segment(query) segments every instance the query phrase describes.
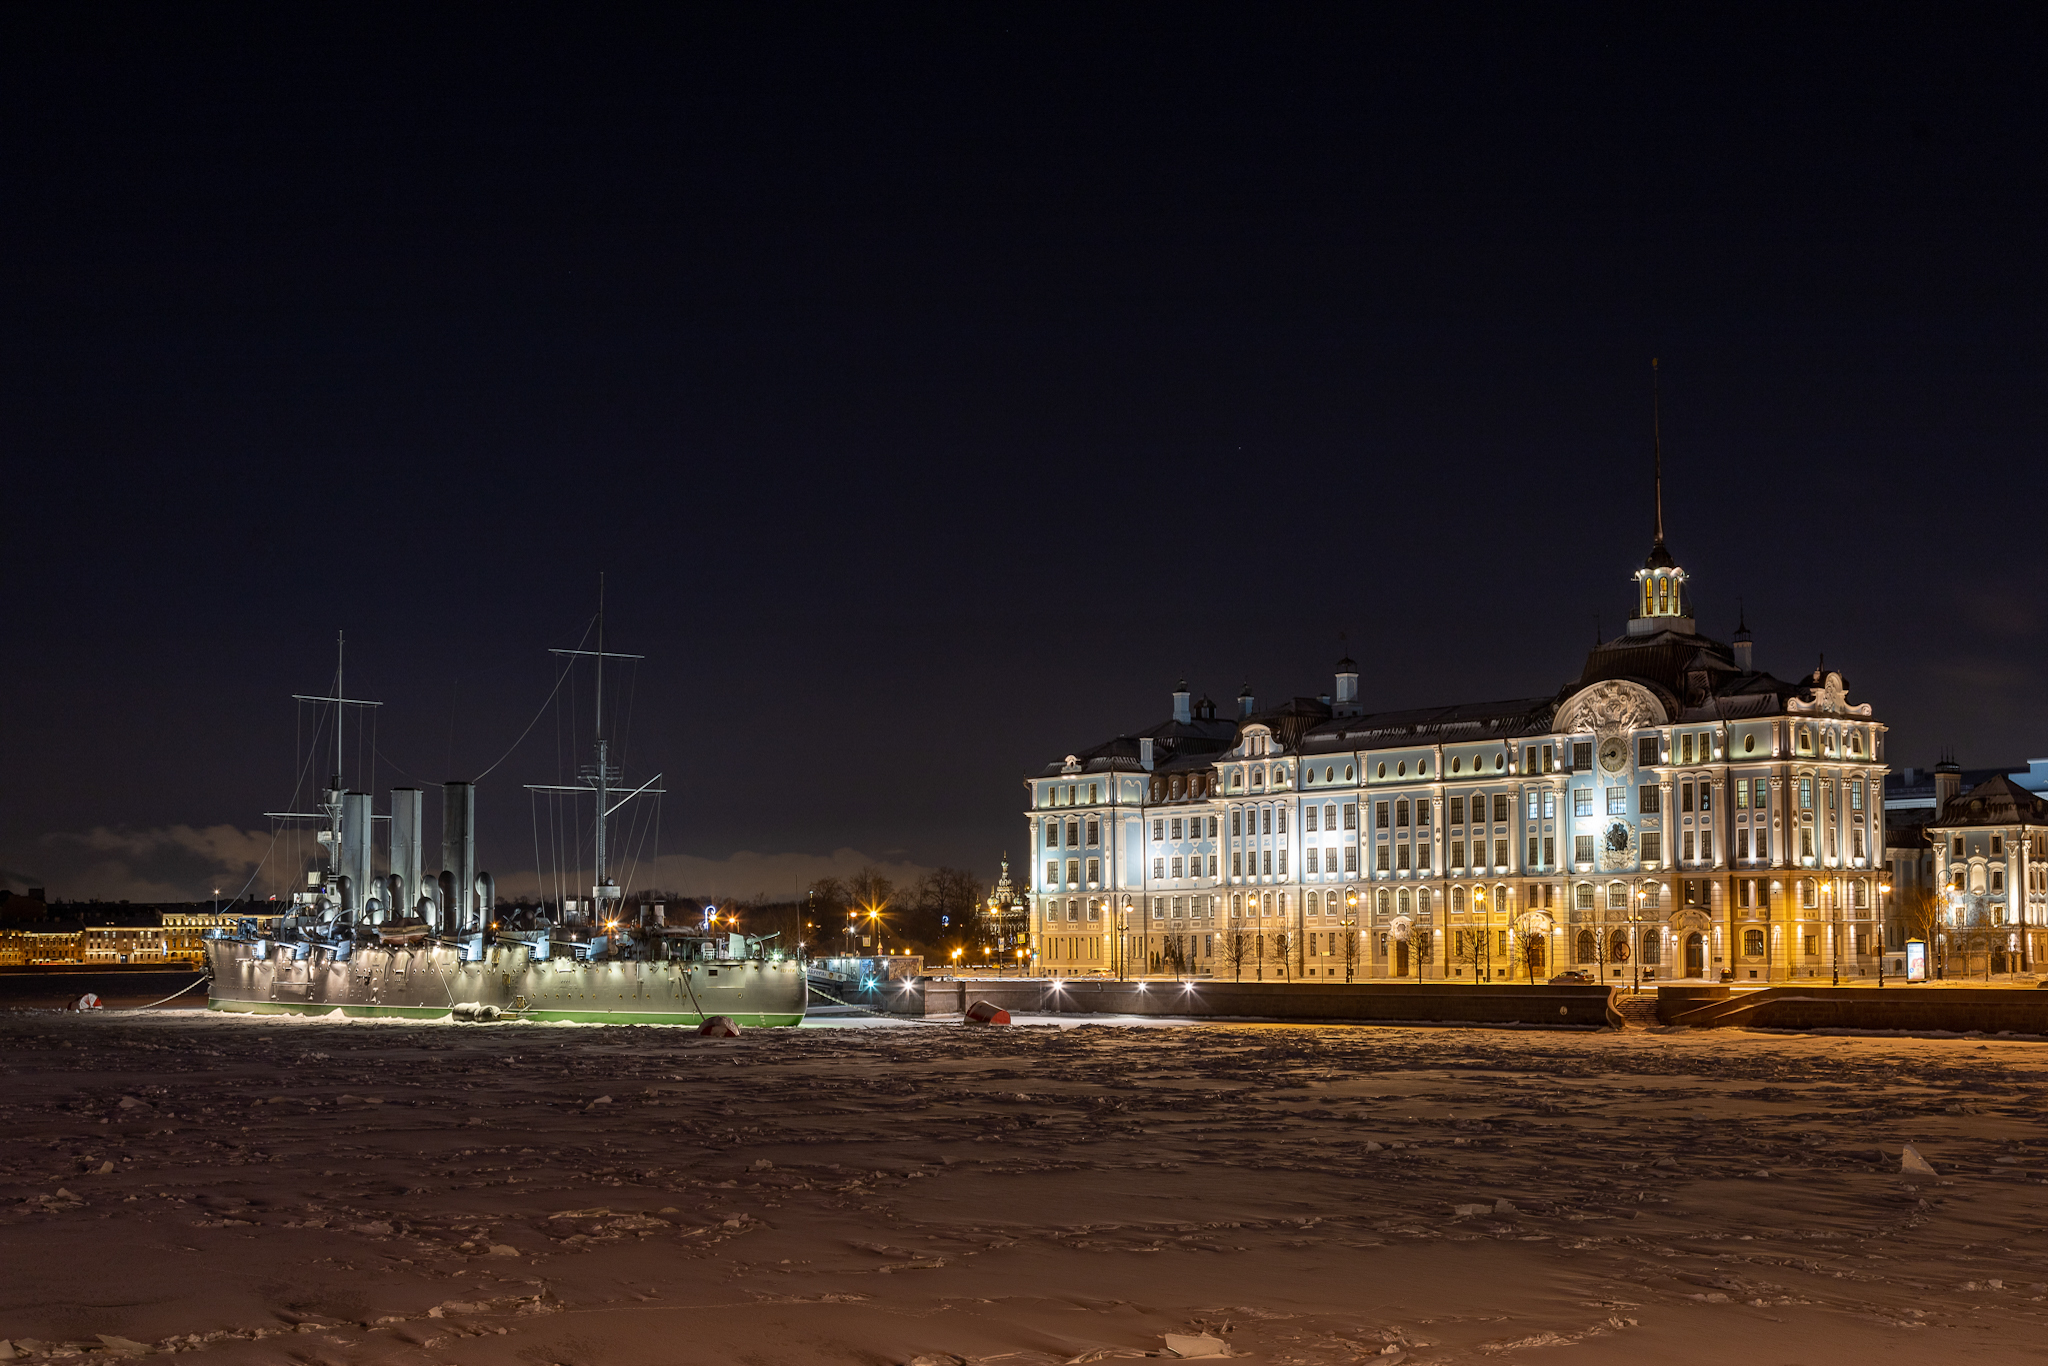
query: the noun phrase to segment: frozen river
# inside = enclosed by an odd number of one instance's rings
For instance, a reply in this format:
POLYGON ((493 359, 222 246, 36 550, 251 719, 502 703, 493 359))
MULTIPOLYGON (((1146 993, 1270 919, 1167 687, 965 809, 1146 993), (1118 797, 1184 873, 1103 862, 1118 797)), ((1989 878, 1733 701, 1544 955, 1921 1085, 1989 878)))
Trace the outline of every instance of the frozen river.
POLYGON ((838 1023, 713 1042, 674 1028, 395 1025, 164 1013, 0 1015, 0 1114, 8 1140, 0 1210, 10 1274, 0 1283, 0 1334, 27 1356, 202 1349, 212 1361, 627 1366, 643 1363, 978 1362, 1031 1366, 1161 1354, 1164 1334, 1208 1332, 1256 1362, 1999 1362, 2037 1359, 2048 1330, 2048 1044, 1987 1039, 1797 1037, 1732 1031, 1559 1034, 1468 1029, 1082 1023, 1002 1029, 838 1023), (1934 1176, 1900 1174, 1907 1142, 1934 1164, 1934 1176))

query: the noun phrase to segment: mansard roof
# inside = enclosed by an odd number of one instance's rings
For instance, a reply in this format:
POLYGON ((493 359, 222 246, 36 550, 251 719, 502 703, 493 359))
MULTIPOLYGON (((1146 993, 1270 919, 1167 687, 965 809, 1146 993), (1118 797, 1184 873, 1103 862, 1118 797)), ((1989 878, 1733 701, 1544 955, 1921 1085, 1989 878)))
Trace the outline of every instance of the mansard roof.
POLYGON ((1559 699, 1544 697, 1390 711, 1338 718, 1328 721, 1306 736, 1301 746, 1304 752, 1325 753, 1370 746, 1411 742, 1452 743, 1548 733, 1559 699))
POLYGON ((2011 780, 2007 775, 2000 774, 1949 800, 1936 819, 1928 823, 1930 829, 2016 825, 2020 824, 2048 826, 2048 803, 2011 780))
MULTIPOLYGON (((1288 752, 1302 748, 1303 738, 1330 719, 1331 707, 1317 698, 1295 697, 1285 703, 1243 719, 1239 727, 1257 725, 1265 726, 1288 752)), ((1233 733, 1231 744, 1225 748, 1234 747, 1237 738, 1233 733)))
MULTIPOLYGON (((1206 767, 1207 757, 1228 749, 1233 745, 1238 725, 1235 721, 1199 719, 1182 722, 1171 718, 1134 734, 1121 735, 1074 755, 1081 773, 1126 772, 1138 773, 1146 771, 1142 758, 1142 739, 1154 741, 1154 769, 1171 764, 1189 767, 1206 767)), ((1057 777, 1068 772, 1064 760, 1055 760, 1039 771, 1038 777, 1057 777)))
POLYGON ((1692 632, 1667 629, 1640 635, 1625 635, 1597 646, 1589 653, 1577 687, 1611 679, 1621 679, 1654 685, 1673 697, 1684 698, 1688 690, 1687 674, 1704 671, 1710 676, 1740 677, 1741 672, 1734 664, 1730 646, 1692 632))

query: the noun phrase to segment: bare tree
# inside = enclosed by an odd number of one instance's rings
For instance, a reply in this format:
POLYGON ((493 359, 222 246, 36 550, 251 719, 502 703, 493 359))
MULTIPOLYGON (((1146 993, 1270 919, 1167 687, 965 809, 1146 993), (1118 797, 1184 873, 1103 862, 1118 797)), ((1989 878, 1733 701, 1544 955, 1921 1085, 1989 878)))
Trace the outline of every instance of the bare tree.
POLYGON ((1232 968, 1235 980, 1242 981, 1242 970, 1252 947, 1250 935, 1243 928, 1233 928, 1228 933, 1224 944, 1226 960, 1232 968))
POLYGON ((1291 942, 1291 938, 1288 932, 1282 931, 1274 935, 1272 941, 1273 954, 1279 966, 1283 979, 1289 977, 1291 942))

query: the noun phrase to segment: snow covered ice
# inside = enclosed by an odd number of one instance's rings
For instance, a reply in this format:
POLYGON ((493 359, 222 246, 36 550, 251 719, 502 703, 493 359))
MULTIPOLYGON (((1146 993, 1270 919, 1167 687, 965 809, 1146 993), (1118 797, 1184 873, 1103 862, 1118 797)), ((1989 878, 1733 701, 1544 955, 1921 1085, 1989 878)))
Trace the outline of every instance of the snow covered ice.
POLYGON ((1759 1360, 2017 1360, 2048 1327, 2048 1140, 2040 1131, 2048 1046, 2018 1041, 1695 1033, 1550 1034, 1495 1030, 1075 1022, 994 1030, 934 1024, 759 1030, 715 1040, 682 1028, 442 1025, 51 1011, 0 1016, 0 1114, 10 1139, 0 1209, 11 1274, 0 1288, 0 1336, 27 1361, 204 1351, 207 1361, 505 1366, 952 1361, 1022 1366, 1135 1357, 1213 1338, 1229 1356, 1269 1362, 1726 1361, 1735 1345, 1759 1360))

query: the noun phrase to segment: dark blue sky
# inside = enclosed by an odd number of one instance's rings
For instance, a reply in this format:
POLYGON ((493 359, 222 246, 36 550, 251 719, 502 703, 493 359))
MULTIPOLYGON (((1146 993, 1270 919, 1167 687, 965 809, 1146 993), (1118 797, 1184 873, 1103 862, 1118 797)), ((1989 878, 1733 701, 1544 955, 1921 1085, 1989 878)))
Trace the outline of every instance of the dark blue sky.
MULTIPOLYGON (((670 774, 663 849, 690 856, 859 854, 984 871, 1021 836, 1019 778, 1054 756, 1159 716, 1178 675, 1218 697, 1319 692, 1347 632, 1369 706, 1547 693, 1576 673, 1598 612, 1614 632, 1648 539, 1648 357, 1663 357, 1669 531, 1708 631, 1725 635, 1744 600, 1762 667, 1800 674, 1823 652, 1892 727, 1892 761, 1994 763, 2048 752, 2043 629, 2030 530, 2043 496, 2043 40, 2027 10, 1956 25, 1897 25, 1856 7, 1710 23, 1675 6, 1612 20, 1476 13, 1412 27, 1349 9, 876 12, 748 6, 637 19, 501 9, 28 9, 0 18, 0 439, 8 472, 1 870, 69 890, 208 885, 232 852, 171 826, 254 828, 289 795, 294 693, 325 686, 337 627, 351 634, 353 687, 383 699, 382 749, 422 779, 480 772, 530 719, 608 570, 615 646, 642 651, 630 766, 670 774)), ((496 769, 481 802, 487 860, 532 866, 525 783, 554 776, 551 739, 496 769)))

